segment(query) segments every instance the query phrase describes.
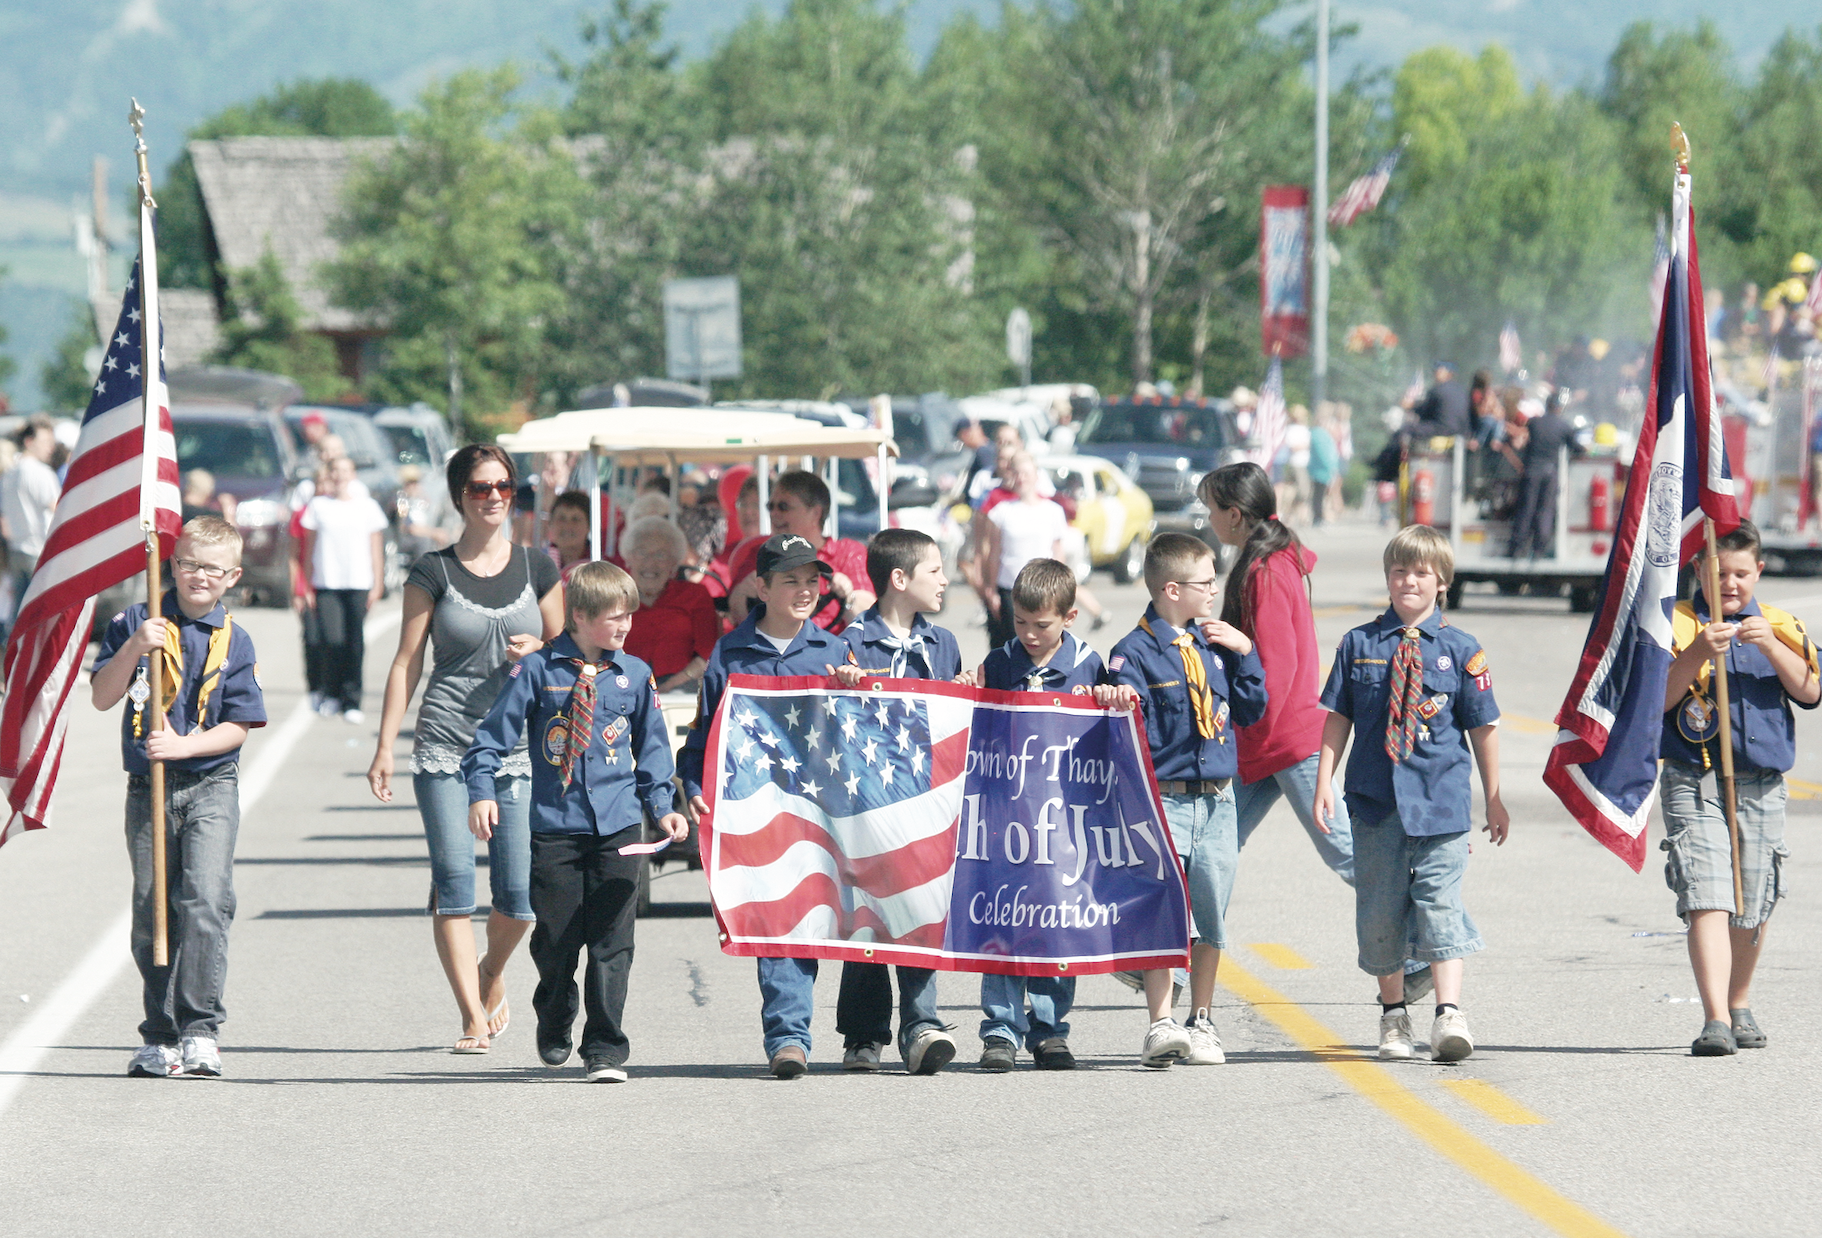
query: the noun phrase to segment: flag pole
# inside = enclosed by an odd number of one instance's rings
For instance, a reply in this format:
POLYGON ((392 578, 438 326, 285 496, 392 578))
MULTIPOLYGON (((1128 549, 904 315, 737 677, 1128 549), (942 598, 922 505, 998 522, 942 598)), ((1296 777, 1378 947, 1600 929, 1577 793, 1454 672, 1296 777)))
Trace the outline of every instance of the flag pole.
MULTIPOLYGON (((1731 713, 1725 653, 1713 658, 1717 709, 1719 713, 1720 769, 1720 790, 1730 842, 1735 915, 1743 915, 1743 889, 1740 834, 1738 822, 1731 730, 1731 713)), ((1719 585, 1719 568, 1713 519, 1705 516, 1704 523, 1707 554, 1704 585, 1711 622, 1722 622, 1719 585)))
MULTIPOLYGON (((140 213, 141 278, 139 282, 142 378, 142 413, 148 424, 155 418, 161 360, 156 318, 154 250, 149 235, 150 210, 154 207, 143 127, 145 112, 134 98, 128 118, 134 133, 140 213)), ((149 795, 151 815, 154 926, 152 947, 154 966, 168 966, 168 892, 164 761, 149 761, 149 795)), ((162 589, 160 543, 156 528, 145 522, 148 619, 161 619, 162 589)), ((165 726, 163 691, 164 656, 162 646, 148 654, 150 695, 147 733, 165 726)))

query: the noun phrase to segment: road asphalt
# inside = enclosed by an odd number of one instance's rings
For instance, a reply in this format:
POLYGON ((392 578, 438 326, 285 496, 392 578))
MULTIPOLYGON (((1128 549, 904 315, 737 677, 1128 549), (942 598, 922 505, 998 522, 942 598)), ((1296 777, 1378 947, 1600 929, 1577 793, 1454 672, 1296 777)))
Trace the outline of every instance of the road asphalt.
MULTIPOLYGON (((515 1021, 487 1057, 450 1056, 460 1026, 424 921, 428 861, 407 778, 401 804, 380 806, 364 785, 396 611, 375 613, 366 726, 304 714, 297 624, 287 612, 253 609, 236 615, 257 640, 271 719, 244 752, 245 793, 258 793, 241 824, 221 1080, 128 1080, 140 994, 120 928, 128 891, 116 716, 95 713, 79 687, 53 824, 0 850, 0 1232, 23 1235, 468 1234, 962 1235, 1187 1232, 1274 1235, 1804 1235, 1819 1229, 1822 1090, 1807 1063, 1822 1049, 1816 974, 1822 927, 1822 760, 1814 718, 1801 717, 1789 825, 1791 895, 1775 915, 1753 1002, 1771 1046, 1722 1060, 1688 1055, 1702 1018, 1657 850, 1637 875, 1583 834, 1539 780, 1557 711, 1587 626, 1560 601, 1471 592, 1451 620, 1483 640, 1501 707, 1505 797, 1515 823, 1507 846, 1476 843, 1464 898, 1489 947, 1468 962, 1464 1006, 1479 1044, 1464 1064, 1377 1063, 1373 983, 1355 967, 1351 892, 1324 868, 1288 808, 1279 806, 1243 854, 1215 1017, 1230 1058, 1223 1067, 1140 1070, 1141 1002, 1109 977, 1083 977, 1072 1017, 1076 1073, 979 1074, 977 982, 962 974, 940 977, 940 1005, 961 1046, 955 1065, 932 1078, 906 1077, 893 1052, 879 1075, 842 1074, 832 964, 818 986, 811 1074, 786 1084, 764 1074, 753 963, 719 953, 702 875, 672 866, 654 881, 655 913, 641 921, 627 1019, 634 1046, 627 1086, 581 1087, 579 1068, 544 1069, 532 1043, 532 966, 521 954, 509 973, 515 1021)), ((1378 528, 1349 523, 1315 531, 1314 599, 1324 648, 1385 606, 1378 528)), ((1141 613, 1143 592, 1095 577, 1111 623, 1084 636, 1104 652, 1141 613)), ((1766 579, 1759 596, 1822 616, 1822 579, 1766 579)), ((985 651, 973 601, 956 585, 945 617, 971 659, 985 651)))

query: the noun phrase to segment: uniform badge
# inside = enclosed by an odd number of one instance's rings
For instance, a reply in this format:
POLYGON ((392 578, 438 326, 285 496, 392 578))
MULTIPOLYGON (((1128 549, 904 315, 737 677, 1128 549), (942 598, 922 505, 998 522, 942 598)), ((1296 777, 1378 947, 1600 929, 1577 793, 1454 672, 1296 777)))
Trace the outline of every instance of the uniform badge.
POLYGON ((1438 657, 1435 664, 1438 671, 1447 671, 1451 669, 1453 665, 1452 660, 1449 655, 1445 654, 1438 657))
POLYGON ((514 663, 508 674, 509 679, 518 677, 522 668, 522 663, 514 663))
POLYGON ((263 680, 260 673, 259 664, 255 661, 252 671, 256 685, 263 693, 263 680))
POLYGON ((1418 716, 1426 721, 1437 716, 1441 709, 1439 698, 1432 697, 1421 702, 1417 709, 1418 716))
POLYGON ((1711 737, 1716 724, 1716 712, 1713 706, 1706 698, 1692 692, 1685 700, 1678 712, 1678 728, 1685 739, 1695 743, 1700 743, 1711 737))
POLYGON ((1122 669, 1126 661, 1124 655, 1113 655, 1107 663, 1109 670, 1116 672, 1122 669))
POLYGON ((621 689, 626 689, 629 685, 629 681, 627 675, 621 674, 616 677, 616 686, 621 689))
POLYGON ((1470 658, 1464 669, 1469 676, 1479 676, 1487 670, 1487 661, 1484 651, 1478 650, 1470 658))
POLYGON ((1072 694, 1085 696, 1092 695, 1091 689, 1085 685, 1079 684, 1072 688, 1072 694))
POLYGON ((552 719, 543 739, 543 750, 546 761, 554 766, 560 766, 568 749, 569 729, 567 719, 560 715, 552 719))
POLYGON ((1218 708, 1214 716, 1214 728, 1218 731, 1225 729, 1229 714, 1229 708, 1228 704, 1224 699, 1218 708))

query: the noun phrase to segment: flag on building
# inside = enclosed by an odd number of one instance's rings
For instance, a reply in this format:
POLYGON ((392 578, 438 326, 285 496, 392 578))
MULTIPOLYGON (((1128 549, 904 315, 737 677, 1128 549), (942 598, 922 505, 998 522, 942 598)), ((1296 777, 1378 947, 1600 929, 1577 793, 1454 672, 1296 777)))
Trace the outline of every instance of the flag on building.
POLYGON ((961 970, 1048 975, 1176 965, 1188 955, 1188 923, 1181 871, 1159 805, 1137 714, 1104 712, 1079 695, 1015 694, 919 681, 880 680, 854 690, 831 688, 827 679, 733 676, 717 712, 708 744, 705 786, 711 809, 703 829, 703 857, 724 951, 763 957, 839 958, 961 970))
POLYGON ((154 359, 160 356, 154 243, 149 209, 142 211, 142 253, 129 278, 119 321, 108 343, 64 481, 63 493, 34 573, 22 599, 5 651, 5 697, 0 702, 0 782, 11 806, 0 844, 22 831, 47 827, 67 726, 69 700, 90 635, 96 596, 147 569, 147 533, 157 531, 162 556, 169 555, 180 526, 179 476, 162 368, 154 359))
POLYGON ((1520 338, 1514 323, 1509 319, 1500 332, 1498 342, 1500 366, 1505 374, 1513 374, 1522 367, 1522 352, 1520 338))
POLYGON ((1376 208, 1388 188, 1390 177, 1397 164, 1408 139, 1407 137, 1385 156, 1367 173, 1355 179, 1329 209, 1327 219, 1330 226, 1338 228, 1348 226, 1360 216, 1376 208))
POLYGON ((1739 516, 1719 418, 1711 397, 1702 292, 1687 171, 1676 178, 1663 310, 1654 357, 1650 394, 1599 599, 1578 669, 1556 721, 1561 729, 1545 768, 1544 780, 1586 830, 1636 870, 1644 864, 1646 823, 1655 796, 1678 570, 1704 546, 1703 517, 1713 518, 1717 534, 1738 526, 1739 516))
POLYGON ((1266 378, 1260 390, 1253 420, 1251 439, 1254 445, 1248 456, 1268 472, 1283 443, 1287 426, 1287 413, 1281 360, 1274 356, 1266 378))
POLYGON ((1654 259, 1650 280, 1651 322, 1661 323, 1664 291, 1670 263, 1670 252, 1665 217, 1660 213, 1657 219, 1654 259))

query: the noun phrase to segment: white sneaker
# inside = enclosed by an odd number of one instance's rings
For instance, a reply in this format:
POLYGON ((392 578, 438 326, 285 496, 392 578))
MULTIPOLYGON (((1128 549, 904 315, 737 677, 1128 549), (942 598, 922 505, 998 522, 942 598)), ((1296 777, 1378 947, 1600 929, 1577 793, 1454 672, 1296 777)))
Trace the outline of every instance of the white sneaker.
POLYGON ((344 722, 354 725, 360 725, 364 723, 364 712, 357 708, 345 710, 341 715, 344 722))
POLYGON ((1465 1017, 1458 1009, 1450 1009, 1445 1011, 1434 1020, 1430 1033, 1431 1057, 1433 1061, 1454 1062, 1469 1058, 1473 1051, 1473 1044, 1465 1017))
POLYGON ((341 712, 338 702, 323 696, 319 701, 316 707, 316 711, 320 717, 335 717, 341 712))
POLYGON ((926 1027, 919 1031, 908 1046, 905 1056, 907 1073, 914 1075, 935 1075, 955 1057, 956 1043, 945 1029, 938 1027, 926 1027))
POLYGON ((183 1075, 218 1077, 223 1073, 217 1039, 201 1036, 185 1036, 181 1042, 181 1066, 183 1075))
POLYGON ((1201 1065, 1224 1064, 1225 1056, 1217 1031, 1207 1008, 1199 1008, 1194 1014, 1186 1029, 1191 1051, 1183 1058, 1184 1065, 1201 1065))
POLYGON ((1172 1018, 1166 1017, 1151 1024, 1145 1037, 1140 1058, 1141 1066, 1152 1069, 1164 1069, 1191 1053, 1192 1043, 1186 1030, 1172 1018))
POLYGON ((882 1046, 877 1043, 868 1042, 850 1047, 845 1051, 842 1064, 845 1071, 858 1072, 871 1072, 879 1069, 882 1046))
POLYGON ((175 1076, 181 1072, 182 1062, 176 1047, 159 1044, 147 1044, 141 1046, 130 1059, 127 1074, 131 1077, 162 1078, 175 1076))
POLYGON ((1383 1060, 1409 1060, 1414 1056, 1415 1045, 1408 1011, 1403 1009, 1388 1013, 1383 1013, 1380 1020, 1380 1037, 1378 1057, 1383 1060))

